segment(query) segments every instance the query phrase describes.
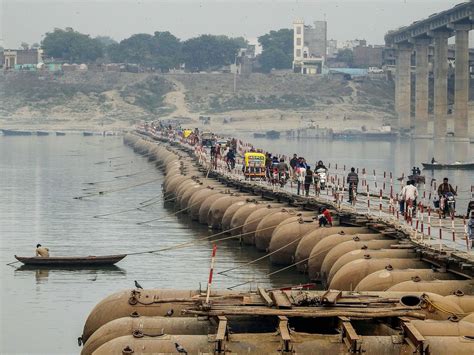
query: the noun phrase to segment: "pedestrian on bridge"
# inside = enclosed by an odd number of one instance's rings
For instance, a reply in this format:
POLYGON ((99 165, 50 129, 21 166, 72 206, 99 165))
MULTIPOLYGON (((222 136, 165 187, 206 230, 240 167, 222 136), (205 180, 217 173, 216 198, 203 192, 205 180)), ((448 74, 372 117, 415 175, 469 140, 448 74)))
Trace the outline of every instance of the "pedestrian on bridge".
POLYGON ((349 198, 348 203, 352 203, 357 193, 357 189, 359 181, 358 175, 355 171, 355 167, 352 167, 350 172, 347 177, 347 181, 349 188, 348 187, 349 193, 349 198))

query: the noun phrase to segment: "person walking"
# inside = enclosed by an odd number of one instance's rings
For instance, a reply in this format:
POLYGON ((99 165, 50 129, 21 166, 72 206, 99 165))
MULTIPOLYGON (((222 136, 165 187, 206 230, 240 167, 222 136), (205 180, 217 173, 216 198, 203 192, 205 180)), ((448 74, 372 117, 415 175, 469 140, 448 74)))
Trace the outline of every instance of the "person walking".
POLYGON ((416 208, 418 193, 418 191, 414 183, 414 180, 409 180, 404 188, 403 197, 404 202, 405 200, 405 205, 406 211, 411 213, 410 217, 413 217, 413 213, 415 212, 416 208))
POLYGON ((297 189, 297 195, 300 195, 300 190, 301 191, 304 185, 306 173, 306 166, 305 166, 302 164, 298 164, 297 168, 296 166, 296 171, 297 189))
POLYGON ((471 243, 471 248, 474 248, 474 211, 472 211, 470 215, 470 217, 467 223, 468 229, 468 236, 471 243))
POLYGON ((309 195, 309 191, 311 186, 314 182, 314 179, 313 172, 310 167, 309 165, 306 170, 306 173, 304 182, 305 196, 308 197, 309 195))
POLYGON ((352 167, 350 172, 347 177, 348 188, 349 192, 349 198, 348 202, 351 203, 354 201, 355 197, 357 194, 357 189, 359 181, 358 175, 355 171, 355 167, 352 167))
POLYGON ((231 148, 230 148, 226 155, 227 164, 229 171, 232 171, 235 167, 235 154, 233 149, 231 148))
POLYGON ((292 177, 294 178, 295 174, 295 172, 298 162, 298 158, 296 152, 294 155, 293 153, 293 158, 290 160, 289 165, 290 163, 292 177))
POLYGON ((472 210, 473 212, 474 210, 474 199, 472 200, 468 203, 467 210, 466 218, 469 218, 472 210))

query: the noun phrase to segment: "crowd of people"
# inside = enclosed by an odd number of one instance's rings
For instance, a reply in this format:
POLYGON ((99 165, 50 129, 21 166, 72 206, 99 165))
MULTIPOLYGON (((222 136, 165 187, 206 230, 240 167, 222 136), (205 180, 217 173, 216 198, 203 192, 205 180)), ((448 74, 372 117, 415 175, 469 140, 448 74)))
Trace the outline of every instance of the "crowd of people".
MULTIPOLYGON (((276 156, 271 153, 258 150, 251 146, 241 147, 242 142, 234 138, 227 140, 222 144, 214 134, 204 142, 203 133, 196 129, 188 135, 187 140, 191 145, 201 144, 209 148, 212 168, 216 169, 219 160, 223 160, 229 172, 235 170, 237 157, 242 156, 247 152, 256 152, 265 154, 265 171, 264 176, 269 183, 283 187, 289 181, 296 183, 296 194, 308 196, 313 187, 316 195, 322 190, 326 189, 328 174, 328 169, 320 159, 312 169, 304 157, 294 154, 288 162, 285 157, 276 156)), ((410 177, 402 187, 398 195, 400 213, 414 215, 418 206, 419 193, 416 185, 424 180, 419 167, 413 167, 410 177)), ((441 216, 445 218, 455 212, 455 198, 457 192, 445 177, 437 190, 437 195, 434 200, 434 207, 440 211, 441 216)), ((346 176, 346 181, 348 188, 348 202, 355 204, 359 182, 359 177, 354 166, 346 176)), ((474 199, 468 203, 468 209, 466 214, 468 231, 471 239, 474 239, 474 199)), ((166 127, 160 124, 160 129, 168 129, 174 135, 181 136, 185 130, 179 128, 166 127)), ((244 165, 241 170, 246 170, 244 165)))

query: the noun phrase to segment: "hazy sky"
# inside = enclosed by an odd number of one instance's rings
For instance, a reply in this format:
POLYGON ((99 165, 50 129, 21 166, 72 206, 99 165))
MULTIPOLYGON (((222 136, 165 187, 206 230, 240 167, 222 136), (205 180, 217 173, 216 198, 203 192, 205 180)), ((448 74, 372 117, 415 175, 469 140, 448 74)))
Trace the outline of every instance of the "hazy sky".
POLYGON ((346 40, 365 38, 372 44, 383 44, 383 36, 387 31, 426 17, 433 13, 445 10, 463 1, 439 0, 376 0, 370 1, 348 0, 321 1, 317 0, 183 0, 51 0, 0 0, 0 34, 5 48, 17 48, 22 41, 29 43, 40 42, 44 33, 59 28, 69 27, 92 36, 107 35, 119 41, 135 33, 150 33, 168 30, 180 38, 185 39, 201 34, 223 34, 231 36, 243 36, 251 40, 273 29, 291 28, 293 19, 302 18, 308 23, 313 21, 326 19, 328 23, 328 39, 346 40))

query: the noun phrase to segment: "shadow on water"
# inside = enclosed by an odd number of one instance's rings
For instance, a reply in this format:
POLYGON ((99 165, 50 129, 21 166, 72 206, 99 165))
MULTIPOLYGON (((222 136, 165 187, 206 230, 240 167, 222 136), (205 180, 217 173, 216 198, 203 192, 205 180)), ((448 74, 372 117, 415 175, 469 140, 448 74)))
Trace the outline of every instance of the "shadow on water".
POLYGON ((34 274, 37 285, 48 281, 48 279, 56 277, 63 278, 66 276, 71 279, 75 279, 85 277, 87 281, 95 282, 99 278, 107 277, 126 276, 126 270, 116 266, 90 266, 68 267, 55 267, 53 268, 46 266, 22 265, 14 270, 15 276, 29 277, 34 274))
POLYGON ((73 267, 75 266, 62 267, 58 267, 27 265, 22 265, 14 270, 16 274, 16 272, 26 272, 39 270, 43 270, 55 272, 63 272, 82 273, 97 272, 99 271, 103 273, 112 274, 121 274, 126 275, 126 270, 114 265, 106 266, 81 266, 73 267))

